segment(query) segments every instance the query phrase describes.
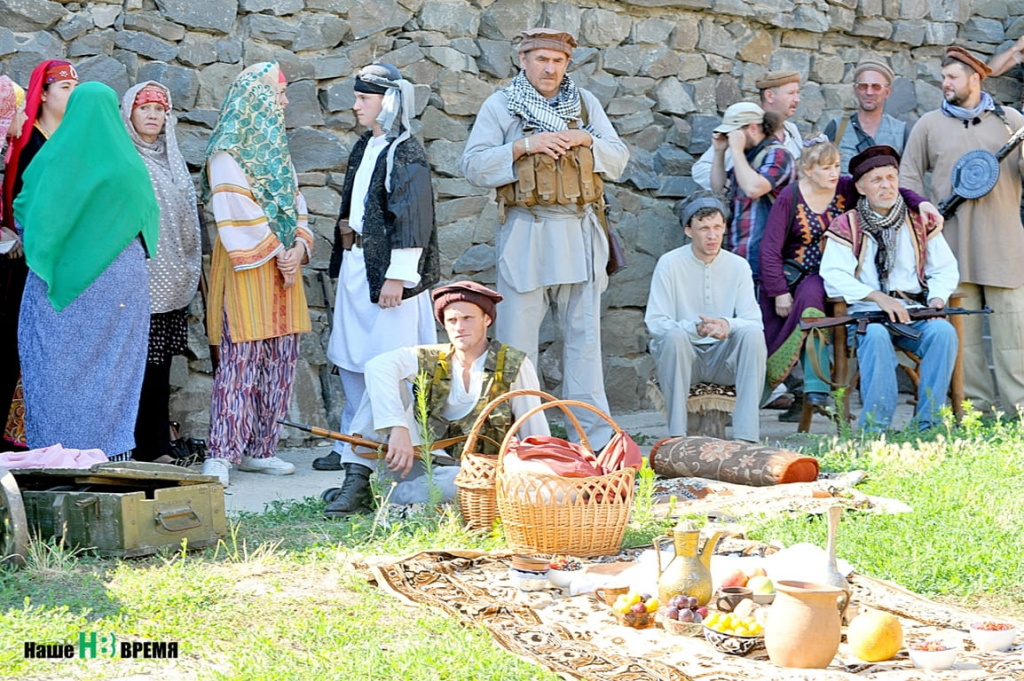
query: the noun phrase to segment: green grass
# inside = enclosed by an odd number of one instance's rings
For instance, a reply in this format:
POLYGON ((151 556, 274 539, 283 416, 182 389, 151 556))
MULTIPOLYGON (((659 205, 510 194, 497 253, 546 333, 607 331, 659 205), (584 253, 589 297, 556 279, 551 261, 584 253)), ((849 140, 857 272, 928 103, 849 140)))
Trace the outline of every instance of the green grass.
MULTIPOLYGON (((59 545, 36 544, 26 569, 0 571, 0 677, 102 679, 141 674, 152 678, 273 679, 555 679, 559 678, 500 649, 483 628, 467 627, 430 608, 407 606, 373 587, 352 563, 436 548, 502 549, 501 527, 485 537, 465 533, 455 515, 417 516, 401 523, 372 517, 330 522, 321 519, 322 501, 309 499, 298 502, 273 502, 261 514, 243 513, 232 518, 230 537, 215 549, 186 553, 171 551, 146 559, 119 561, 80 554, 59 545), (94 660, 49 662, 22 659, 23 641, 75 642, 80 631, 114 632, 120 639, 180 641, 182 657, 175 661, 94 660)), ((843 513, 837 551, 864 573, 892 580, 929 596, 1018 617, 1024 615, 1024 569, 1019 528, 1024 526, 1024 426, 1019 419, 984 421, 970 413, 962 425, 924 433, 898 433, 884 439, 818 438, 804 448, 819 457, 825 470, 865 469, 870 475, 859 490, 904 501, 915 510, 898 516, 847 511, 843 513)), ((803 515, 745 518, 755 539, 825 544, 825 522, 803 515)), ((653 518, 642 492, 624 543, 645 546, 665 524, 653 518)))

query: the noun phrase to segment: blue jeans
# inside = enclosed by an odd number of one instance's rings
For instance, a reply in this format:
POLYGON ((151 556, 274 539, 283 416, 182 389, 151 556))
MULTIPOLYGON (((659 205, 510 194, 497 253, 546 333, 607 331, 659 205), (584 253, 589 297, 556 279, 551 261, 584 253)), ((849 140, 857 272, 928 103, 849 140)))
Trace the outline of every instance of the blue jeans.
POLYGON ((865 334, 855 334, 860 375, 860 387, 863 409, 857 427, 883 431, 891 425, 897 402, 897 361, 894 345, 911 352, 921 358, 917 408, 914 419, 922 430, 938 424, 938 411, 945 402, 957 354, 958 342, 955 330, 949 322, 943 319, 913 322, 912 326, 923 333, 918 341, 892 335, 883 324, 869 324, 865 334))

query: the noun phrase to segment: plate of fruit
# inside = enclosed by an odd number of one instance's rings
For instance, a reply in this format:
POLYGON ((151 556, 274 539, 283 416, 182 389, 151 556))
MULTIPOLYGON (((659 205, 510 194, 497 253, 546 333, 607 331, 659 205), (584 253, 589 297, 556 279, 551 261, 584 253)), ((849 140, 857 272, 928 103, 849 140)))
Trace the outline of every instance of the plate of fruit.
POLYGON ((721 652, 734 655, 745 655, 754 650, 764 646, 763 628, 754 615, 739 616, 735 613, 728 613, 712 612, 703 622, 703 632, 706 640, 721 652))
POLYGON ((549 562, 549 569, 548 578, 552 585, 559 588, 568 588, 570 585, 582 572, 583 567, 581 562, 567 556, 556 556, 549 562))
POLYGON ((640 629, 652 626, 655 622, 656 614, 661 604, 657 598, 645 593, 632 591, 617 598, 612 607, 614 614, 620 623, 631 627, 640 629))
POLYGON ((694 596, 676 595, 670 598, 666 605, 659 610, 660 620, 663 627, 671 633, 681 635, 701 636, 703 619, 708 615, 708 608, 698 606, 698 601, 694 596))

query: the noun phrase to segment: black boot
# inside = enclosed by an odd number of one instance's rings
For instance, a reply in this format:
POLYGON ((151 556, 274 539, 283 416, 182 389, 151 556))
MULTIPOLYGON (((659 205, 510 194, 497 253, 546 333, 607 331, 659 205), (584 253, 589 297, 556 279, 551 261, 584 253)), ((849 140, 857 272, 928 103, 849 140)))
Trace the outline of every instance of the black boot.
POLYGON ((372 471, 369 467, 353 463, 344 463, 343 467, 345 471, 345 476, 341 487, 327 490, 321 495, 324 500, 329 502, 323 514, 327 518, 337 518, 352 514, 372 511, 372 495, 370 487, 369 478, 372 471))
POLYGON ((312 467, 316 470, 325 471, 337 471, 342 470, 342 467, 339 453, 332 451, 328 455, 315 458, 312 463, 312 467))

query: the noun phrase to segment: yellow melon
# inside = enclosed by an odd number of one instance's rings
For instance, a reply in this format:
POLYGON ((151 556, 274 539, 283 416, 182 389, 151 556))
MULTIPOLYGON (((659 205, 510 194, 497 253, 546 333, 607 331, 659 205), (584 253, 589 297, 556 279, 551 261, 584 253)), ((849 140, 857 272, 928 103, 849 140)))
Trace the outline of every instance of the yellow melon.
POLYGON ((866 610, 854 618, 847 629, 847 640, 852 653, 859 659, 869 662, 876 662, 890 659, 901 649, 903 642, 903 632, 899 620, 891 614, 873 610, 866 610))

